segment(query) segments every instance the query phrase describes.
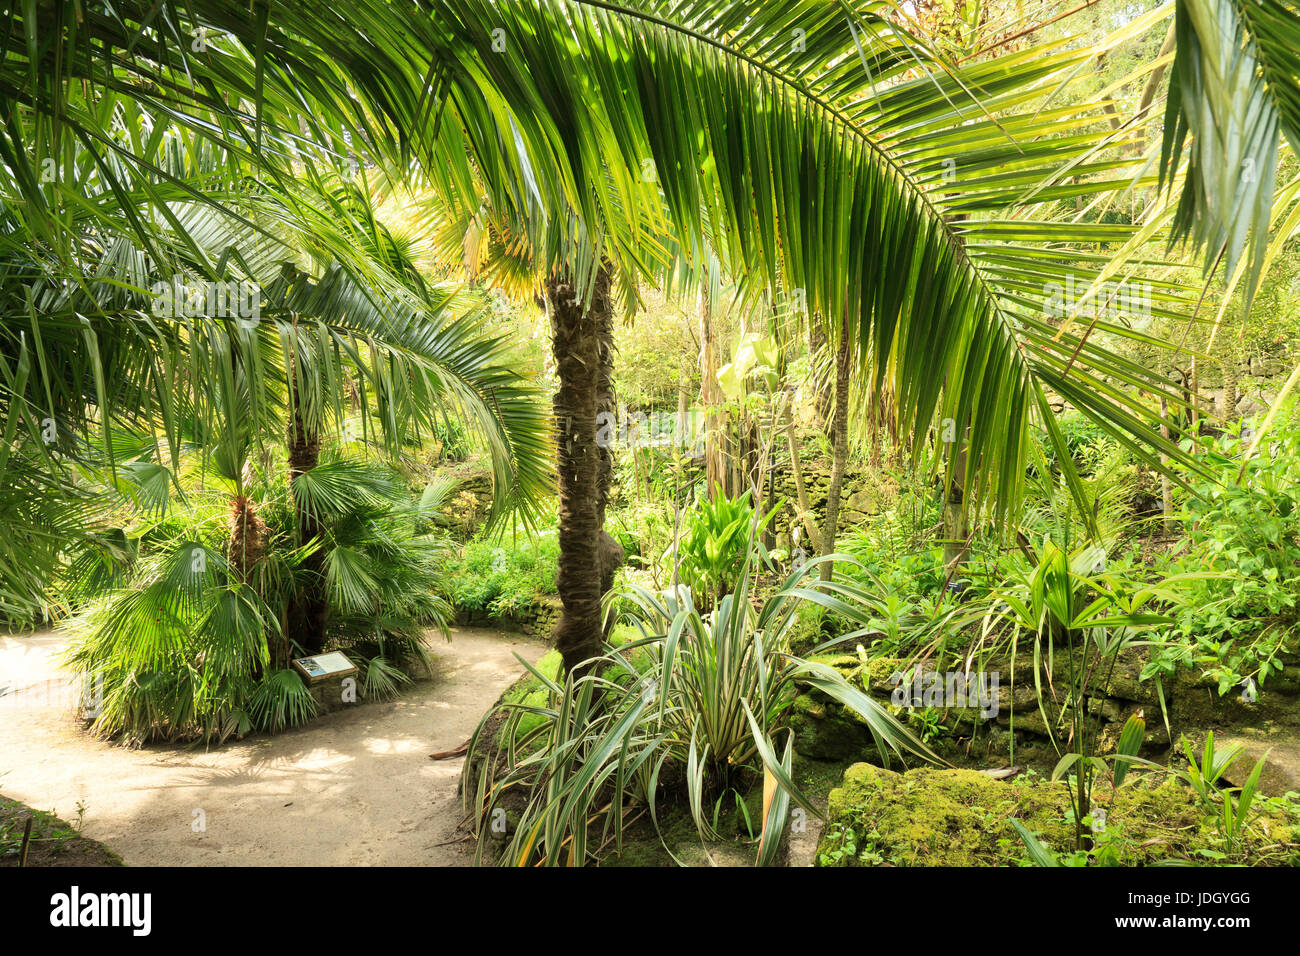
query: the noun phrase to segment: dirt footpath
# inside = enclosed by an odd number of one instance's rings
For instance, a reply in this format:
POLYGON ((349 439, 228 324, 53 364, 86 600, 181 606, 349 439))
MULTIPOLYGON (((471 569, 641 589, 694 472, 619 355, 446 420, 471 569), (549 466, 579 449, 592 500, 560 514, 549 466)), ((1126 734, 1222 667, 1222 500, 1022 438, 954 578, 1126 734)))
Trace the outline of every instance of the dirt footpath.
MULTIPOLYGON (((396 702, 358 705, 323 717, 305 727, 272 737, 259 736, 210 750, 158 747, 130 750, 85 736, 65 709, 44 702, 0 708, 0 792, 74 822, 84 806, 84 836, 106 843, 130 865, 468 865, 457 784, 463 758, 435 761, 428 754, 457 747, 467 739, 485 711, 524 670, 514 653, 534 664, 546 650, 542 643, 486 629, 454 628, 451 643, 432 635, 428 644, 436 662, 434 679, 416 684, 396 702)), ((52 660, 65 638, 47 633, 28 636, 0 636, 0 686, 22 687, 57 676, 52 660)))

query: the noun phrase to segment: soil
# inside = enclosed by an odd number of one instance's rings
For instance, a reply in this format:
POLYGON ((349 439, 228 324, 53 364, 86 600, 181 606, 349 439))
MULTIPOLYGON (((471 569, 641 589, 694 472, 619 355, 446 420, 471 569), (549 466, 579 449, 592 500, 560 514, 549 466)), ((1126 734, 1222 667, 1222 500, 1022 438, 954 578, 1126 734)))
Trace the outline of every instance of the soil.
POLYGON ((274 736, 258 735, 217 748, 158 746, 130 749, 89 736, 44 681, 60 681, 54 659, 68 639, 62 634, 0 636, 0 685, 18 689, 0 702, 0 788, 13 799, 72 820, 85 808, 80 835, 107 845, 129 865, 468 865, 470 844, 457 791, 463 756, 435 761, 428 755, 455 749, 467 740, 484 713, 525 670, 514 655, 536 664, 547 648, 539 641, 487 629, 453 628, 450 643, 432 634, 428 643, 435 662, 434 678, 414 684, 394 702, 360 704, 328 714, 303 727, 274 736))
POLYGON ((27 847, 25 865, 31 867, 89 867, 120 866, 122 862, 118 856, 102 844, 80 836, 76 827, 48 812, 37 811, 23 804, 0 795, 0 867, 16 867, 22 863, 22 850, 28 819, 32 821, 27 847))

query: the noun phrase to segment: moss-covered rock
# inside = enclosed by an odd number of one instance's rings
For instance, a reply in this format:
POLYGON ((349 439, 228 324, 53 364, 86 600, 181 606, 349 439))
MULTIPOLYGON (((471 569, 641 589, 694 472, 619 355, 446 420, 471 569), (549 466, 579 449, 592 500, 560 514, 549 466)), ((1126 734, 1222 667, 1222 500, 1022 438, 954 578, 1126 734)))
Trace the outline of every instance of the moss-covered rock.
POLYGON ((1258 761, 1264 761, 1256 787, 1260 793, 1277 796, 1292 792, 1300 792, 1300 746, 1277 726, 1244 729, 1236 735, 1216 736, 1215 745, 1220 752, 1239 745, 1242 752, 1225 774, 1227 780, 1238 787, 1245 784, 1258 761))
POLYGON ((837 704, 810 694, 802 694, 795 699, 790 712, 789 725, 795 734, 794 746, 797 753, 804 757, 816 760, 844 761, 864 758, 870 753, 873 746, 869 729, 860 719, 837 704))
MULTIPOLYGON (((939 866, 1012 865, 1025 861, 1025 849, 1010 821, 1016 819, 1054 850, 1073 849, 1074 832, 1067 789, 1059 782, 1008 783, 973 770, 916 769, 901 774, 867 764, 856 764, 847 769, 841 785, 830 793, 828 819, 816 859, 820 866, 872 865, 939 866)), ((1113 793, 1102 784, 1095 790, 1095 806, 1106 809, 1107 825, 1126 864, 1146 865, 1170 858, 1183 858, 1218 846, 1216 831, 1189 791, 1170 779, 1156 786, 1144 780, 1113 793)), ((1269 806, 1249 827, 1239 852, 1243 862, 1295 862, 1295 849, 1288 846, 1300 832, 1294 827, 1295 813, 1269 806)))
POLYGON ((1008 864, 1020 858, 1019 841, 1007 820, 1016 817, 1054 843, 1063 841, 1069 833, 1059 803, 1042 790, 1005 785, 978 771, 921 769, 900 773, 858 763, 847 770, 841 786, 830 793, 828 822, 818 853, 818 865, 859 865, 875 863, 902 865, 962 866, 1008 864), (840 853, 848 835, 854 854, 840 853))

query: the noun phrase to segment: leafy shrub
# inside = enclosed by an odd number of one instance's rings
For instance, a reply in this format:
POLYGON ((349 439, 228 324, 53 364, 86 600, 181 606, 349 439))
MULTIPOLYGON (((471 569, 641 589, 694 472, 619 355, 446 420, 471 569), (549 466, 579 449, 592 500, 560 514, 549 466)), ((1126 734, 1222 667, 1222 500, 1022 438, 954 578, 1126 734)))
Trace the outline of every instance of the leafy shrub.
POLYGON ((1217 680, 1221 695, 1253 678, 1262 685, 1270 675, 1282 670, 1278 652, 1295 644, 1295 625, 1300 616, 1300 428, 1293 408, 1282 415, 1268 445, 1242 469, 1241 460, 1249 441, 1243 438, 1239 424, 1206 450, 1202 460, 1213 469, 1213 480, 1199 482, 1185 504, 1189 549, 1175 567, 1212 572, 1197 579, 1191 601, 1180 615, 1155 667, 1167 671, 1176 663, 1198 665, 1217 680))
POLYGON ((544 530, 510 544, 503 536, 482 536, 467 544, 460 554, 447 561, 441 574, 441 587, 452 605, 461 610, 484 613, 499 618, 507 618, 531 605, 539 595, 555 594, 559 547, 556 531, 544 530))
POLYGON ((869 529, 859 529, 842 536, 839 549, 856 563, 843 565, 838 569, 846 578, 864 583, 869 581, 882 591, 895 595, 904 601, 915 602, 921 599, 935 600, 943 588, 947 575, 943 560, 943 547, 937 544, 900 552, 889 551, 869 529))
POLYGON ((779 510, 779 505, 759 520, 751 503, 749 491, 732 498, 719 493, 714 498, 701 501, 687 523, 677 549, 677 561, 680 580, 689 587, 701 602, 710 605, 725 595, 748 559, 751 536, 756 539, 779 510))
POLYGON ((422 628, 446 625, 448 609, 434 591, 442 549, 437 541, 416 533, 422 512, 393 473, 381 467, 351 462, 322 463, 294 488, 300 506, 308 503, 322 526, 322 537, 299 548, 294 545, 288 483, 263 487, 254 509, 268 523, 266 549, 250 567, 247 582, 238 579, 226 562, 228 500, 220 491, 190 492, 186 506, 132 533, 99 540, 72 562, 77 590, 89 604, 71 626, 78 637, 68 653, 73 670, 103 686, 103 701, 92 725, 95 732, 132 741, 198 739, 218 742, 259 729, 273 732, 305 722, 316 708, 297 672, 274 665, 271 648, 285 644, 282 622, 296 589, 306 584, 303 561, 314 549, 322 550, 330 615, 325 637, 330 645, 346 648, 367 675, 362 692, 381 697, 393 691, 395 674, 425 663, 422 628))
POLYGON ((431 436, 439 451, 438 458, 449 461, 465 461, 471 453, 470 435, 464 423, 458 418, 451 416, 439 416, 434 422, 431 436))

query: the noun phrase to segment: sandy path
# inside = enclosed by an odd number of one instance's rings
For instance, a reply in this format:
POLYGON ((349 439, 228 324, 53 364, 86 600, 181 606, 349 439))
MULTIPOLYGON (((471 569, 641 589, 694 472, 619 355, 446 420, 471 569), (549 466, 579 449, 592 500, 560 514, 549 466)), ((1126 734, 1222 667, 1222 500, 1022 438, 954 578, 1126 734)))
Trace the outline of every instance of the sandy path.
MULTIPOLYGON (((93 739, 81 732, 66 710, 41 702, 0 708, 0 792, 75 821, 78 800, 86 807, 83 835, 105 843, 132 865, 463 865, 470 862, 457 827, 462 818, 456 786, 463 759, 432 761, 428 754, 457 747, 468 738, 484 712, 523 671, 514 652, 534 663, 546 650, 541 643, 484 629, 455 628, 450 644, 435 636, 429 643, 437 664, 434 679, 416 684, 404 697, 389 703, 363 704, 324 716, 306 727, 272 737, 258 736, 208 751, 158 747, 130 750, 93 739), (201 810, 206 830, 193 832, 201 810)), ((61 635, 41 634, 25 637, 0 636, 0 685, 22 687, 55 675, 51 657, 63 645, 61 635)))

